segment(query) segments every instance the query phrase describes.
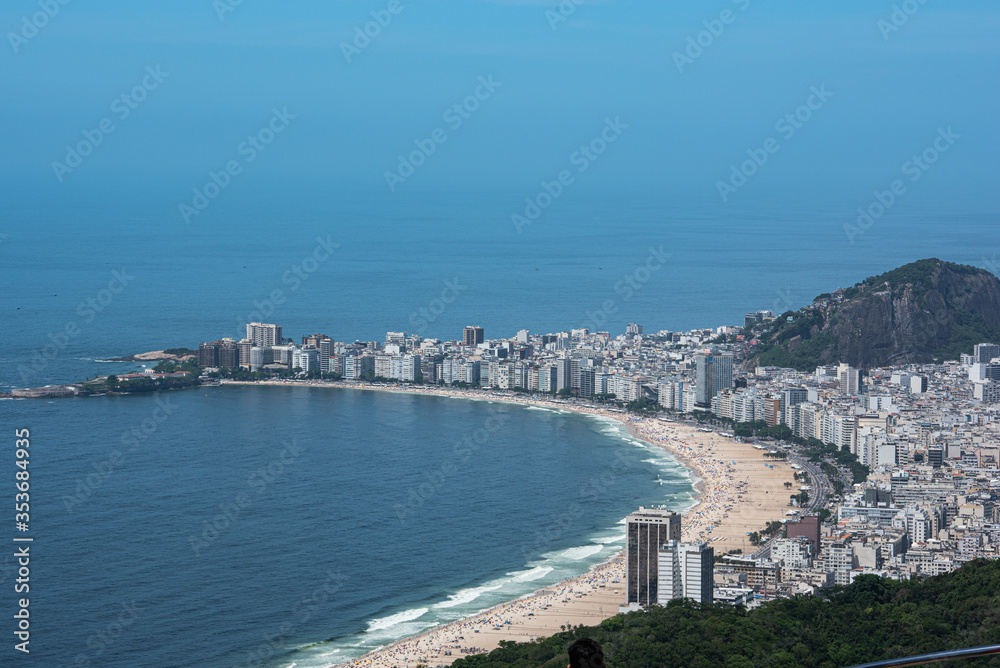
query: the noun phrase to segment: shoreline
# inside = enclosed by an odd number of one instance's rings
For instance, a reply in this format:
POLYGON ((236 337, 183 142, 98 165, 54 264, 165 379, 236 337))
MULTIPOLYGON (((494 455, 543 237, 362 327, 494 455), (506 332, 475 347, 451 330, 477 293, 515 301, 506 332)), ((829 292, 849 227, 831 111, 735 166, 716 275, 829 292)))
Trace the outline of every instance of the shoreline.
MULTIPOLYGON (((765 526, 768 521, 784 519, 788 504, 784 483, 794 480, 789 462, 768 460, 749 444, 736 442, 712 432, 698 432, 693 425, 615 412, 603 407, 556 402, 543 398, 495 393, 490 391, 418 386, 412 387, 338 381, 223 381, 221 385, 261 385, 362 390, 491 401, 571 412, 616 422, 627 435, 667 454, 688 472, 694 489, 693 505, 682 511, 682 540, 690 542, 707 542, 720 554, 735 549, 747 551, 746 535, 765 526)), ((345 663, 328 665, 358 668, 386 668, 415 665, 444 666, 467 655, 492 651, 503 640, 523 641, 557 634, 565 624, 592 626, 618 614, 618 605, 625 603, 624 550, 620 550, 606 560, 591 567, 586 573, 545 587, 461 619, 394 642, 345 663)))

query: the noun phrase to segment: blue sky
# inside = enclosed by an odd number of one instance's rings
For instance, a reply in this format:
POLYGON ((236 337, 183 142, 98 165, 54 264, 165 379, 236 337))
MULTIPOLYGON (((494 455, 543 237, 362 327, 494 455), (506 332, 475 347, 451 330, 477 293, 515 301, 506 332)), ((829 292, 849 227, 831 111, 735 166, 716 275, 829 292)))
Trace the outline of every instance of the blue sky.
POLYGON ((268 186, 330 196, 368 190, 401 197, 438 189, 532 191, 570 166, 575 150, 599 137, 608 117, 628 126, 593 164, 588 187, 719 203, 718 184, 771 137, 779 146, 734 198, 808 196, 836 191, 854 202, 891 183, 910 156, 930 146, 942 127, 960 136, 926 175, 921 195, 996 208, 996 176, 1000 5, 986 1, 911 0, 904 24, 901 3, 878 0, 816 3, 752 0, 700 2, 605 1, 563 5, 567 20, 554 22, 559 3, 528 0, 399 0, 400 12, 348 60, 342 50, 377 12, 386 15, 389 1, 245 1, 219 16, 222 0, 180 0, 168 3, 70 0, 33 33, 25 26, 47 1, 9 0, 1 9, 0 84, 4 90, 3 119, 3 204, 18 204, 26 196, 71 205, 98 191, 152 192, 177 202, 234 159, 242 169, 233 186, 250 194, 268 186), (394 193, 387 189, 385 174, 438 128, 448 137, 394 193), (60 181, 52 166, 107 118, 115 128, 60 181), (267 126, 276 107, 296 116, 249 165, 239 145, 267 126), (833 93, 789 138, 776 129, 776 122, 808 101, 814 86, 833 93), (500 84, 454 129, 443 113, 475 93, 481 76, 500 84), (166 74, 124 118, 115 102, 157 67, 166 74), (678 58, 699 35, 705 46, 678 70, 678 58))

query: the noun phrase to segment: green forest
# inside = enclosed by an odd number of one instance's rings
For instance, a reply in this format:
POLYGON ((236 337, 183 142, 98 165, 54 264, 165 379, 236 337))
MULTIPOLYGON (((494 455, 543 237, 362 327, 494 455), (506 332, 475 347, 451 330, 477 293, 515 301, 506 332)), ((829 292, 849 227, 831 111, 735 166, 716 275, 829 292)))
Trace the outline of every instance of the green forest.
MULTIPOLYGON (((532 667, 562 668, 568 664, 567 647, 579 637, 589 637, 602 644, 608 668, 680 667, 781 668, 805 667, 840 668, 861 663, 954 649, 1000 643, 1000 561, 974 560, 954 573, 921 580, 891 581, 872 575, 859 576, 850 586, 833 588, 821 596, 804 596, 770 602, 752 611, 723 604, 699 604, 685 600, 610 618, 596 627, 581 627, 529 643, 508 643, 489 653, 465 657, 452 664, 455 668, 532 667)), ((1000 666, 1000 657, 970 661, 969 666, 1000 666)))

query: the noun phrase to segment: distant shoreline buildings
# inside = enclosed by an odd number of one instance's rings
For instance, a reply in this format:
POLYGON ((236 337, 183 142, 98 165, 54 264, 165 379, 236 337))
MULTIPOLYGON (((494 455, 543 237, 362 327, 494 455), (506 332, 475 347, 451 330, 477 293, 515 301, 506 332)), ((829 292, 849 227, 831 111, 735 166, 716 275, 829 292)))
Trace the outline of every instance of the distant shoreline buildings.
MULTIPOLYGON (((974 557, 1000 558, 1000 345, 984 341, 957 361, 862 370, 845 364, 817 367, 812 371, 745 365, 751 346, 736 327, 648 333, 632 322, 621 336, 582 328, 536 335, 523 328, 510 338, 489 339, 481 326, 465 326, 459 339, 444 341, 404 332, 387 332, 385 341, 341 343, 322 333, 303 336, 298 344, 283 336, 280 324, 248 323, 246 338, 201 343, 197 357, 205 373, 225 367, 266 376, 296 374, 356 381, 419 383, 617 401, 733 425, 752 424, 756 430, 780 430, 789 439, 808 444, 817 462, 836 484, 832 524, 810 515, 787 522, 764 556, 727 554, 714 569, 714 594, 705 588, 703 568, 712 548, 680 542, 679 525, 656 509, 644 509, 628 517, 629 605, 647 605, 679 597, 744 603, 847 583, 862 572, 901 577, 949 572, 974 557), (841 454, 846 452, 869 473, 866 481, 853 480, 841 454)), ((775 317, 769 311, 746 315, 755 323, 775 317)), ((789 490, 790 505, 795 506, 801 490, 789 490)), ((802 480, 814 481, 802 470, 802 480)))

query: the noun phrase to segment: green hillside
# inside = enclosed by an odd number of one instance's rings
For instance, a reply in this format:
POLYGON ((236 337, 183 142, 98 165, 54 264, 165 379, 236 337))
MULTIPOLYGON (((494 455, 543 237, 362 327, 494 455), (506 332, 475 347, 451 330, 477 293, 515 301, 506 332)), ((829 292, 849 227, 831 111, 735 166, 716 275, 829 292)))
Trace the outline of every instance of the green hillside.
MULTIPOLYGON (((588 637, 602 643, 609 668, 648 668, 671 666, 706 668, 787 668, 798 667, 837 668, 867 662, 946 650, 1000 643, 1000 561, 975 560, 953 573, 928 579, 897 582, 865 574, 846 588, 835 588, 823 598, 810 596, 771 602, 752 612, 722 604, 702 605, 684 601, 614 617, 595 627, 583 627, 530 643, 508 643, 491 653, 459 659, 453 664, 456 668, 565 667, 569 661, 565 649, 577 638, 588 637)), ((975 666, 1000 666, 1000 657, 976 660, 975 666)))

